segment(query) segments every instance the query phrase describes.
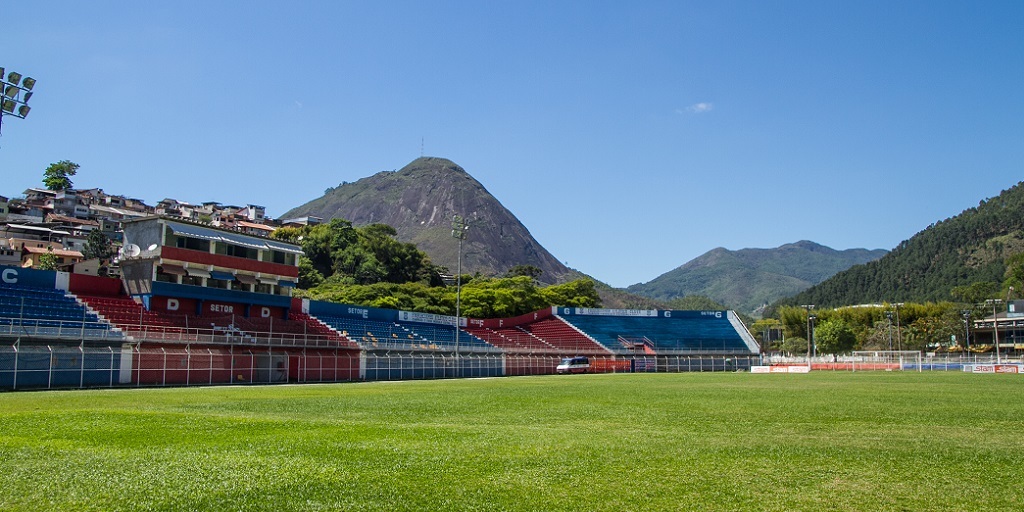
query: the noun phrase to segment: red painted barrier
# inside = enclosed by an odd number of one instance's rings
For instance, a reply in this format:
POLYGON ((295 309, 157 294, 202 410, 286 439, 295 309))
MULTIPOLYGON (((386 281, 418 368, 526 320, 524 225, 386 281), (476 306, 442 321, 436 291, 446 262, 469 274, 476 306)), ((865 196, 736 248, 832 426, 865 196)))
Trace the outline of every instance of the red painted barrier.
POLYGON ((292 349, 276 350, 265 347, 250 347, 237 345, 233 347, 197 344, 188 346, 164 344, 147 344, 132 350, 131 383, 135 385, 202 385, 240 383, 331 382, 358 380, 359 376, 359 352, 350 350, 312 349, 298 350, 292 349))
POLYGON ((121 296, 123 288, 121 280, 117 278, 103 277, 80 274, 70 274, 69 279, 69 291, 76 294, 83 294, 97 296, 121 296))

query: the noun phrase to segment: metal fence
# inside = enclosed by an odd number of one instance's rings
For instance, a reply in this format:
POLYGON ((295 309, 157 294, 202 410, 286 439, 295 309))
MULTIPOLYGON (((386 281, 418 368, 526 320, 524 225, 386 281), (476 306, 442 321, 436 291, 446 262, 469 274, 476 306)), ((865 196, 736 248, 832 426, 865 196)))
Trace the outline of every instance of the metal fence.
MULTIPOLYGON (((15 390, 24 389, 265 384, 462 378, 552 374, 564 355, 541 353, 496 353, 488 352, 458 353, 442 351, 368 351, 343 347, 283 346, 266 343, 250 344, 150 341, 103 345, 85 339, 75 346, 56 340, 47 344, 37 339, 18 340, 8 345, 0 345, 0 389, 15 390)), ((745 370, 759 362, 759 357, 721 357, 709 355, 675 356, 591 357, 590 373, 729 371, 745 370)))
POLYGON ((148 342, 187 343, 198 343, 230 345, 234 344, 265 345, 280 347, 298 347, 331 348, 341 345, 357 346, 353 343, 344 341, 341 337, 310 334, 266 331, 245 331, 231 327, 197 328, 168 327, 142 325, 138 326, 124 326, 120 327, 124 334, 134 340, 142 340, 148 342))
POLYGON ((125 337, 124 333, 111 329, 109 324, 102 322, 93 322, 78 320, 57 320, 35 319, 16 317, 0 317, 0 336, 13 337, 26 337, 74 340, 119 340, 125 337))
POLYGON ((0 346, 0 389, 17 389, 111 387, 119 385, 121 347, 95 347, 59 345, 22 345, 17 342, 9 346, 0 346))
POLYGON ((776 355, 765 358, 765 365, 804 366, 810 364, 811 370, 820 371, 964 371, 966 367, 974 365, 991 365, 1000 363, 1018 366, 1023 361, 1018 357, 1010 357, 1006 355, 997 356, 993 353, 941 354, 922 353, 914 357, 866 357, 862 354, 814 357, 809 360, 805 357, 776 355))

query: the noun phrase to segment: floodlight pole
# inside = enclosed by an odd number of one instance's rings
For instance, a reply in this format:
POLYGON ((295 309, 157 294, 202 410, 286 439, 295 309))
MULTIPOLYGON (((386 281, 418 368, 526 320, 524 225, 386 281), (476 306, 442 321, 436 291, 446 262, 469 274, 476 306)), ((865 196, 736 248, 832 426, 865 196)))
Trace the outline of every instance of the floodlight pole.
POLYGON ((1007 293, 1007 297, 1005 302, 1007 315, 1008 324, 1010 329, 1009 334, 1005 337, 1009 338, 1009 345, 1014 346, 1016 338, 1016 323, 1010 320, 1010 305, 1011 295, 1015 290, 1014 286, 1009 286, 1007 293))
POLYGON ((27 103, 33 94, 32 90, 37 80, 30 77, 25 77, 21 74, 13 71, 7 74, 4 67, 0 67, 0 133, 2 133, 3 119, 4 115, 11 115, 18 118, 23 119, 28 115, 30 108, 27 103))
POLYGON ((888 348, 891 352, 893 348, 892 327, 892 321, 893 315, 892 311, 886 311, 885 314, 888 320, 888 348))
POLYGON ((455 320, 455 369, 456 377, 461 376, 460 345, 461 293, 462 258, 463 244, 469 227, 463 218, 456 214, 453 218, 452 225, 452 237, 459 240, 458 251, 457 288, 456 317, 455 320))
POLYGON ((969 339, 970 331, 969 327, 970 323, 971 311, 966 309, 961 311, 965 324, 965 348, 969 356, 970 344, 970 337, 969 339))
POLYGON ((998 321, 996 308, 998 303, 1002 302, 1002 299, 991 299, 986 302, 991 302, 993 314, 993 327, 994 345, 996 352, 996 364, 1001 364, 1001 359, 998 332, 998 321))
POLYGON ((811 368, 812 347, 813 331, 813 324, 814 316, 810 313, 816 305, 810 304, 800 305, 807 310, 807 334, 808 338, 807 351, 807 360, 808 372, 811 368))
POLYGON ((903 303, 894 303, 896 319, 897 323, 897 346, 898 350, 902 351, 902 338, 900 320, 899 312, 900 308, 905 304, 903 303))

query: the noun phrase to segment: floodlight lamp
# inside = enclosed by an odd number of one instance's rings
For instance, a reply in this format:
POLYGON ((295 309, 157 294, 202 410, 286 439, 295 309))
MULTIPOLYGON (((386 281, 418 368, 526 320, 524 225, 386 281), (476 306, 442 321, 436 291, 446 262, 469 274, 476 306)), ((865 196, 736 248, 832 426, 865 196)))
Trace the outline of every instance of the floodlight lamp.
POLYGON ((31 92, 27 92, 23 95, 22 99, 22 103, 27 103, 32 96, 34 94, 31 92))
POLYGON ((21 118, 25 118, 29 112, 30 111, 30 107, 26 105, 23 105, 19 107, 18 114, 21 118))
POLYGON ((36 82, 37 81, 33 78, 29 77, 25 77, 22 81, 22 87, 27 90, 32 90, 36 82))
POLYGON ((9 99, 3 99, 0 103, 0 108, 3 112, 12 113, 14 112, 15 102, 9 99))
POLYGON ((4 90, 4 96, 14 99, 18 94, 20 90, 17 86, 12 85, 8 85, 4 90))
POLYGON ((9 73, 8 78, 8 82, 13 83, 11 84, 16 84, 20 82, 23 76, 19 73, 13 71, 9 73))
POLYGON ((0 81, 3 81, 3 78, 5 74, 5 69, 4 67, 0 67, 0 81))

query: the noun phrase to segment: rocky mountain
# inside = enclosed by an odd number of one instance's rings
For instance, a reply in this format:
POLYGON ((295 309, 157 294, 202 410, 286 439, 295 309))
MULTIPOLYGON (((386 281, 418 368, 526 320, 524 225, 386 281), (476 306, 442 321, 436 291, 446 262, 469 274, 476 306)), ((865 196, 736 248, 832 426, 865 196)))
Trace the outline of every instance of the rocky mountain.
POLYGON ((703 295, 748 314, 754 314, 761 306, 798 293, 850 267, 878 259, 886 254, 885 250, 852 249, 840 251, 809 241, 802 241, 770 249, 745 249, 734 251, 722 248, 716 248, 689 262, 648 282, 629 286, 626 291, 660 300, 669 300, 690 295, 703 295))
POLYGON ((391 224, 397 231, 399 240, 413 243, 429 255, 434 263, 448 267, 453 274, 457 270, 459 242, 452 235, 453 216, 460 215, 469 225, 463 245, 462 273, 480 273, 484 275, 502 275, 516 265, 532 265, 544 271, 539 280, 545 283, 560 282, 577 277, 534 239, 525 226, 463 168, 444 158, 421 157, 397 171, 384 172, 330 189, 321 197, 288 211, 281 218, 292 218, 308 215, 320 217, 326 221, 335 218, 347 219, 357 226, 378 223, 391 224))

